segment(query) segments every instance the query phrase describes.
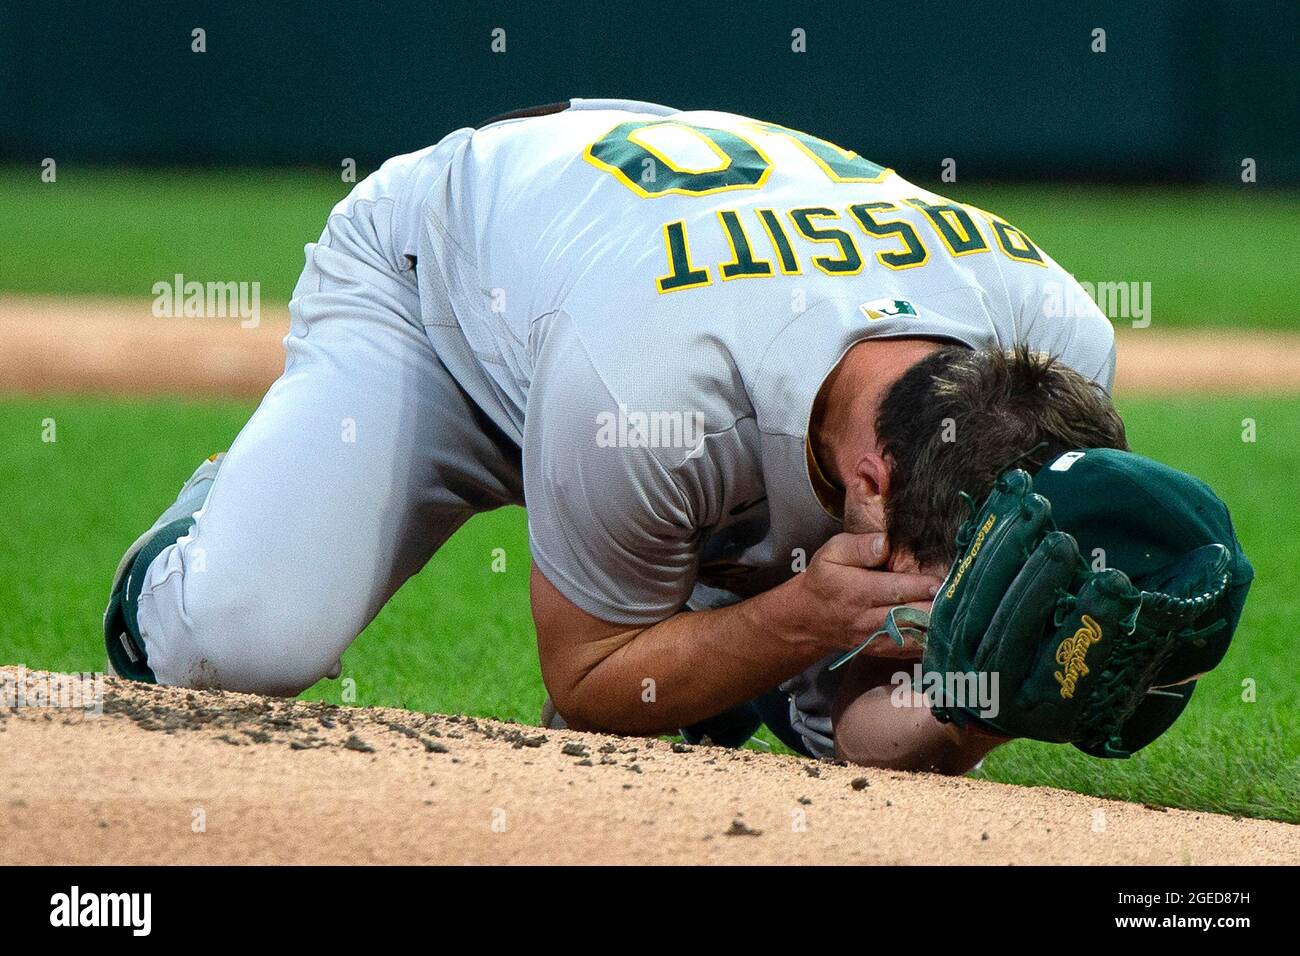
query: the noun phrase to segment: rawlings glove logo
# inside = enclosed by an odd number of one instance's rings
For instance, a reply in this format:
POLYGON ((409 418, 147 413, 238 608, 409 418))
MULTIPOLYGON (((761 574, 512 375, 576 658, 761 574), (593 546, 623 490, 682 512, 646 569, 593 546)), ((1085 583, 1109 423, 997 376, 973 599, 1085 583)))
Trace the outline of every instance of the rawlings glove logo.
POLYGON ((1085 613, 1081 618, 1082 625, 1074 635, 1063 640, 1056 650, 1055 659, 1064 669, 1064 673, 1056 671, 1053 676, 1061 686, 1060 695, 1062 699, 1072 699, 1078 679, 1090 673, 1085 661, 1089 648, 1102 639, 1102 627, 1091 617, 1085 613))
POLYGON ((956 568, 956 573, 945 593, 946 599, 952 599, 964 575, 979 553, 986 537, 998 520, 997 514, 990 514, 979 530, 969 551, 956 568))

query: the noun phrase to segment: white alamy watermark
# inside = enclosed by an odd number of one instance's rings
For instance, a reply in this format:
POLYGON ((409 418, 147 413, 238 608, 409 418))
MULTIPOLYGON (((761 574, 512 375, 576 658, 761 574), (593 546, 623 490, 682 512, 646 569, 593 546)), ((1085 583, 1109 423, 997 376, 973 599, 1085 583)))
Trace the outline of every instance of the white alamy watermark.
POLYGON ((195 318, 215 318, 238 317, 242 328, 256 328, 260 323, 260 282, 227 282, 186 280, 179 272, 169 281, 157 281, 151 288, 154 298, 151 309, 153 316, 160 318, 190 317, 195 318))
POLYGON ((128 927, 136 937, 151 935, 152 894, 147 892, 96 893, 90 892, 83 893, 78 885, 72 885, 68 893, 56 893, 51 896, 50 926, 64 928, 87 927, 128 927))
POLYGON ((1151 324, 1152 306, 1152 284, 1148 281, 1119 281, 1099 282, 1079 281, 1075 283, 1051 283, 1047 284, 1042 306, 1043 315, 1049 318, 1076 317, 1092 314, 1093 305, 1113 321, 1123 319, 1130 320, 1133 328, 1146 328, 1151 324))
POLYGON ((12 671, 7 671, 0 679, 0 708, 56 708, 81 710, 92 717, 103 714, 103 672, 85 672, 68 674, 44 672, 30 673, 21 665, 12 671))
POLYGON ((704 414, 698 411, 635 410, 620 402, 616 411, 599 412, 594 419, 597 426, 596 445, 603 448, 685 448, 697 451, 701 448, 704 436, 704 414))
POLYGON ((935 706, 942 705, 976 711, 983 719, 994 719, 1000 711, 999 698, 999 674, 995 672, 925 671, 920 663, 915 663, 911 672, 899 671, 892 675, 891 703, 897 707, 935 706))

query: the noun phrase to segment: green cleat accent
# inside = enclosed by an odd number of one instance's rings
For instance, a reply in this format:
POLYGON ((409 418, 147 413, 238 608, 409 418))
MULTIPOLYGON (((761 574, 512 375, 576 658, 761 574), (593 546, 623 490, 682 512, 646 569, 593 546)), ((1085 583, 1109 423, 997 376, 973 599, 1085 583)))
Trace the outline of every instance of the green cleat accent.
POLYGON ((138 604, 148 567, 163 550, 189 533, 195 522, 195 514, 203 507, 225 454, 217 454, 205 460, 184 484, 176 500, 145 533, 135 540, 121 560, 115 572, 104 617, 104 630, 109 669, 115 676, 155 684, 156 678, 148 664, 147 653, 137 624, 138 604))

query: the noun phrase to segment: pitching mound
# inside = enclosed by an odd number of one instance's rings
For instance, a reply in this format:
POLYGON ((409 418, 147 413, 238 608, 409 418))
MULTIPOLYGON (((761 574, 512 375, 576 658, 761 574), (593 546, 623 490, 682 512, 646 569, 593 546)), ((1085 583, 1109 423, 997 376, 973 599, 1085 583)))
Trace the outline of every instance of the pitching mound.
POLYGON ((52 675, 0 667, 0 684, 8 697, 0 711, 0 864, 29 863, 912 863, 1283 863, 1300 858, 1300 826, 1172 810, 1161 811, 1044 788, 1027 789, 971 780, 875 771, 757 753, 526 727, 478 719, 298 702, 221 692, 196 692, 102 679, 102 712, 39 705, 52 675), (20 679, 26 700, 12 707, 20 679))

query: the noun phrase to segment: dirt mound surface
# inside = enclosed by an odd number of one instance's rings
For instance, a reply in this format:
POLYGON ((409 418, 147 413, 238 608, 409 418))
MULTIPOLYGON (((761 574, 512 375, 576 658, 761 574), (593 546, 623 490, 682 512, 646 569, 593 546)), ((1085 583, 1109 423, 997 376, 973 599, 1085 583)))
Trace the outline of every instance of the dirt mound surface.
POLYGON ((1104 801, 1048 788, 1022 788, 972 780, 876 771, 773 755, 534 728, 480 719, 328 705, 220 692, 151 687, 100 677, 97 692, 75 697, 59 690, 57 675, 0 667, 0 864, 29 863, 908 863, 1173 863, 1284 863, 1300 859, 1300 826, 1104 801))

